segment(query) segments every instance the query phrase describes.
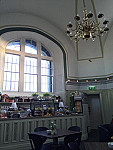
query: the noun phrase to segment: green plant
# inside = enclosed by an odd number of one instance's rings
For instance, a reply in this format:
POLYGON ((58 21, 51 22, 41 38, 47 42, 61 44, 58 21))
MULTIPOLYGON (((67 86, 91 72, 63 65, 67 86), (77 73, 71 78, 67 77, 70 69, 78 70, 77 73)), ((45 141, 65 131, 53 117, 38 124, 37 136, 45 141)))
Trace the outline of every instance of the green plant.
POLYGON ((38 93, 34 92, 33 94, 32 92, 32 96, 38 96, 38 93))
POLYGON ((51 94, 49 93, 43 93, 43 97, 51 96, 51 94))

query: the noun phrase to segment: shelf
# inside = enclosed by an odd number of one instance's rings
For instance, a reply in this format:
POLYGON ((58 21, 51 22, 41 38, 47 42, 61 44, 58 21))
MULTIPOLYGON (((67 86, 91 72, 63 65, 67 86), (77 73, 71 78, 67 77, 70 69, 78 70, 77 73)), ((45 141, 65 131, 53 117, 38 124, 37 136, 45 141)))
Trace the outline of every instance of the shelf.
MULTIPOLYGON (((0 104, 12 104, 14 102, 0 102, 0 104)), ((23 104, 30 104, 30 102, 15 102, 18 104, 22 103, 23 104)))

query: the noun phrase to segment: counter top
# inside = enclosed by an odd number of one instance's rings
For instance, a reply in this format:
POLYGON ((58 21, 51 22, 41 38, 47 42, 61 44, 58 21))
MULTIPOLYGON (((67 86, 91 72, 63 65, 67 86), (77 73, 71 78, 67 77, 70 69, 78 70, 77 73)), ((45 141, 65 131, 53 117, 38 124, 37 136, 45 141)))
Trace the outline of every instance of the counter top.
POLYGON ((9 121, 7 120, 11 121, 9 120, 13 121, 11 120, 17 120, 30 119, 36 119, 49 118, 61 117, 65 117, 78 116, 84 116, 84 114, 72 114, 68 115, 62 115, 48 116, 42 116, 44 117, 40 116, 36 116, 26 117, 20 118, 22 117, 18 118, 0 118, 0 121, 9 121))

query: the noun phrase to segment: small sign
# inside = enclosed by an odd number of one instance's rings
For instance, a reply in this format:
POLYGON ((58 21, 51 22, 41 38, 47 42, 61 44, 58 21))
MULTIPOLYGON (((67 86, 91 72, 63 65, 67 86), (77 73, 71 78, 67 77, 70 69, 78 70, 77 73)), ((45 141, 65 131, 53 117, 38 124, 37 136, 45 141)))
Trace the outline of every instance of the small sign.
POLYGON ((94 86, 89 86, 89 90, 95 90, 97 88, 94 86))

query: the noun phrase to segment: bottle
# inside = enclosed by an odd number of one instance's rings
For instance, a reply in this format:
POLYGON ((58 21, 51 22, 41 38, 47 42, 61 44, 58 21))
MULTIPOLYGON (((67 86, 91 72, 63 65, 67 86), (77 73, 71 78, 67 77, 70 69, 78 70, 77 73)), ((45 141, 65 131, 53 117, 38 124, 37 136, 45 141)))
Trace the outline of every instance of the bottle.
POLYGON ((58 133, 57 132, 56 128, 56 124, 54 124, 54 134, 58 133))

